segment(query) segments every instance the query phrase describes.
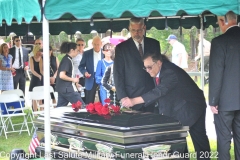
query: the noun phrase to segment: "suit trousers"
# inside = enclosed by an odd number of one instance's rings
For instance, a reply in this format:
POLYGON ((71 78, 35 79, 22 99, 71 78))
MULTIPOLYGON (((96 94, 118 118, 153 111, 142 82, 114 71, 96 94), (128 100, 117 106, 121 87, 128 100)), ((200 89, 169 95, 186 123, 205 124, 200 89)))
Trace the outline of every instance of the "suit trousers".
POLYGON ((94 83, 92 89, 90 90, 86 90, 86 104, 93 103, 94 103, 96 92, 98 90, 99 100, 101 103, 100 93, 99 95, 99 90, 97 88, 98 88, 98 84, 95 82, 95 78, 94 80, 94 83))
POLYGON ((214 114, 214 120, 217 137, 217 150, 219 154, 219 160, 229 160, 234 158, 232 157, 231 159, 230 154, 230 150, 231 140, 233 137, 234 144, 234 148, 235 160, 240 160, 240 110, 235 110, 237 111, 218 111, 218 114, 214 114))
POLYGON ((20 68, 22 69, 15 69, 16 71, 16 75, 13 77, 14 89, 17 89, 19 85, 19 89, 21 89, 25 95, 25 89, 26 79, 24 71, 24 69, 20 68))
POLYGON ((196 122, 190 127, 189 131, 195 150, 196 153, 197 151, 197 159, 200 160, 210 160, 210 146, 208 138, 206 134, 205 119, 206 114, 206 110, 205 110, 196 122))

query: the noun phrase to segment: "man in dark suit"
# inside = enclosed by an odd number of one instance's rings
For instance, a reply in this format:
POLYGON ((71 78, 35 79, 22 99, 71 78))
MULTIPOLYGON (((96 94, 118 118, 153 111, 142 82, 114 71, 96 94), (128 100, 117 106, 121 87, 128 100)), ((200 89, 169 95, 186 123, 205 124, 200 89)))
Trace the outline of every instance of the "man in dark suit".
MULTIPOLYGON (((93 103, 94 103, 95 96, 96 92, 98 86, 95 81, 95 74, 98 61, 102 59, 103 58, 103 54, 101 50, 102 44, 101 39, 99 36, 95 36, 97 37, 94 37, 92 43, 94 48, 84 52, 82 59, 78 68, 79 68, 80 72, 85 76, 85 80, 86 98, 86 104, 93 103)), ((99 96, 99 100, 100 102, 100 98, 99 96)))
POLYGON ((156 103, 156 112, 160 114, 168 116, 180 121, 182 124, 190 127, 189 132, 191 136, 197 155, 199 160, 201 155, 203 159, 210 159, 207 154, 210 154, 210 147, 207 135, 206 134, 205 122, 206 108, 206 104, 205 99, 203 93, 189 75, 182 69, 171 62, 167 59, 162 57, 163 56, 159 54, 153 53, 152 54, 144 55, 143 59, 144 61, 144 65, 146 70, 152 78, 152 81, 155 82, 155 88, 148 92, 138 97, 130 99, 125 99, 122 106, 131 107, 137 104, 146 103, 144 104, 147 108, 151 103, 156 103), (206 157, 203 156, 206 155, 206 157))
POLYGON ((240 29, 237 25, 237 16, 233 12, 229 12, 224 16, 218 16, 218 22, 219 26, 223 33, 223 34, 217 37, 212 40, 210 53, 209 80, 209 104, 214 115, 214 121, 216 130, 217 138, 217 147, 219 155, 219 159, 222 160, 232 159, 229 152, 230 148, 231 140, 233 137, 234 145, 235 159, 238 160, 240 159, 240 99, 240 71, 239 73, 240 65, 240 29))
POLYGON ((13 64, 12 67, 16 70, 16 74, 13 78, 14 84, 14 89, 17 89, 18 85, 20 90, 21 89, 25 94, 25 87, 26 79, 25 75, 24 70, 28 70, 28 66, 25 65, 25 62, 28 62, 28 50, 25 48, 21 46, 21 41, 19 37, 18 36, 14 36, 16 37, 13 37, 13 41, 15 45, 15 46, 10 49, 9 54, 11 54, 13 56, 12 63, 13 64))
MULTIPOLYGON (((114 69, 114 78, 116 89, 117 94, 120 101, 122 101, 126 98, 130 98, 142 95, 143 94, 154 88, 154 84, 151 77, 143 69, 142 55, 147 54, 150 52, 156 52, 160 54, 160 46, 158 41, 144 36, 146 29, 143 18, 137 18, 135 17, 130 19, 129 30, 131 34, 131 38, 117 45, 115 50, 114 69)), ((137 105, 132 108, 136 110, 141 110, 143 109, 142 105, 137 105)), ((153 107, 147 111, 152 111, 153 107)))

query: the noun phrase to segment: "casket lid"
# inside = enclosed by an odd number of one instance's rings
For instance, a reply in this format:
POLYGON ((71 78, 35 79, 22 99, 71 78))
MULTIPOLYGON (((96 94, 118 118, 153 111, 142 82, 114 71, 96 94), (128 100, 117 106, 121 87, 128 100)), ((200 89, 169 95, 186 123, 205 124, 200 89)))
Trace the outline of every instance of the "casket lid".
POLYGON ((170 126, 174 125, 181 126, 180 122, 167 116, 145 112, 133 111, 123 112, 119 115, 114 115, 109 118, 104 117, 96 114, 91 114, 87 112, 62 112, 62 114, 56 114, 56 111, 52 111, 51 114, 51 118, 61 119, 63 122, 68 123, 72 123, 80 125, 96 126, 97 127, 98 126, 102 128, 108 128, 124 130, 134 129, 147 128, 161 126, 170 126))

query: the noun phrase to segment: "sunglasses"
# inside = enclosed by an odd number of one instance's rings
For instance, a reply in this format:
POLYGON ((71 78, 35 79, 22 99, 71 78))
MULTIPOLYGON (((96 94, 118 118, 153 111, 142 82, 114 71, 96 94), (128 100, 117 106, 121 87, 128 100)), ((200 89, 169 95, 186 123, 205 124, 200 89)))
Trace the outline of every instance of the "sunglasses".
POLYGON ((84 46, 84 44, 77 44, 77 46, 84 46))
POLYGON ((41 45, 41 43, 35 43, 35 45, 41 45))
POLYGON ((21 40, 15 40, 15 42, 19 42, 21 40))
POLYGON ((147 71, 148 70, 152 70, 153 66, 157 63, 155 62, 154 61, 153 65, 145 67, 142 68, 147 71))

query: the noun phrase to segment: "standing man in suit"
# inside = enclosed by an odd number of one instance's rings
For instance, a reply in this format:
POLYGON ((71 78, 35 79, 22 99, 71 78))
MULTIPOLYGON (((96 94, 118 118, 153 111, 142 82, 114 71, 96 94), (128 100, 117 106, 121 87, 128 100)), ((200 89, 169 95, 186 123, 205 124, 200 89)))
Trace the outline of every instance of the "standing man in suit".
MULTIPOLYGON (((154 84, 151 77, 143 69, 144 66, 142 60, 142 56, 151 52, 156 52, 160 54, 160 45, 158 41, 144 36, 146 29, 143 18, 134 17, 130 19, 129 30, 131 34, 131 38, 117 45, 115 50, 114 71, 114 78, 116 89, 117 94, 120 101, 122 102, 124 99, 139 96, 149 91, 154 88, 154 84)), ((141 105, 137 105, 132 109, 139 110, 145 109, 141 105)), ((153 111, 153 107, 149 110, 144 111, 153 111)))
POLYGON ((25 66, 25 62, 28 62, 28 50, 25 48, 21 46, 21 41, 18 35, 13 37, 13 41, 15 45, 15 46, 10 49, 9 54, 11 54, 13 56, 12 65, 13 63, 12 67, 16 70, 16 74, 13 78, 14 85, 14 89, 17 89, 18 85, 20 90, 21 89, 25 94, 25 87, 26 79, 25 75, 24 70, 28 70, 28 66, 25 66))
POLYGON ((205 99, 203 93, 189 75, 182 69, 171 62, 166 58, 159 54, 151 53, 143 56, 144 65, 146 70, 152 78, 152 81, 155 82, 155 88, 148 92, 138 97, 129 99, 129 97, 123 101, 123 105, 127 107, 131 107, 137 104, 145 103, 144 104, 146 108, 151 104, 157 102, 155 106, 155 111, 160 114, 168 116, 180 121, 182 124, 190 127, 189 132, 191 136, 197 155, 198 159, 210 159, 208 155, 210 152, 210 147, 207 135, 206 134, 205 122, 206 108, 206 104, 205 99), (203 156, 206 155, 206 157, 203 156))
MULTIPOLYGON (((94 103, 96 92, 98 86, 96 82, 95 81, 95 74, 98 61, 102 59, 103 58, 103 54, 101 49, 102 45, 101 39, 99 36, 95 36, 97 37, 94 37, 92 43, 93 47, 94 48, 87 51, 85 51, 82 57, 82 59, 78 68, 79 68, 80 72, 85 76, 85 81, 86 97, 85 104, 94 103)), ((100 102, 100 98, 99 96, 99 100, 100 102)))
POLYGON ((233 137, 234 145, 235 159, 238 160, 240 159, 240 99, 240 74, 239 70, 240 66, 240 29, 237 25, 237 15, 230 11, 224 16, 218 16, 218 22, 219 26, 223 34, 213 39, 211 45, 210 55, 209 78, 209 104, 212 111, 214 115, 214 120, 217 137, 217 148, 219 155, 219 160, 231 159, 229 151, 230 149, 231 140, 233 137))

